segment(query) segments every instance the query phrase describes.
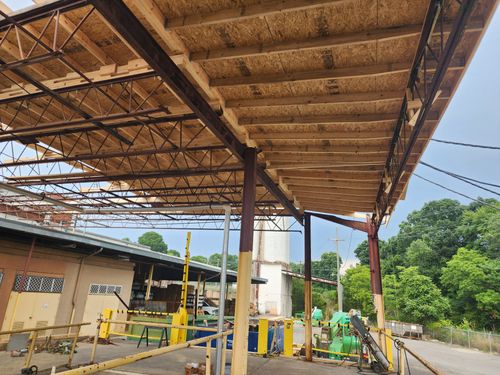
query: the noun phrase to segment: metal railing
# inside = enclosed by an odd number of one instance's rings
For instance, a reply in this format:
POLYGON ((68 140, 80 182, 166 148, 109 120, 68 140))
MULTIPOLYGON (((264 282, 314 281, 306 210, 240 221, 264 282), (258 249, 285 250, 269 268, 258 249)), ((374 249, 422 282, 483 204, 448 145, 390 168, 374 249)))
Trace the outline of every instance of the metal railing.
POLYGON ((41 327, 21 329, 17 329, 5 331, 0 331, 0 336, 17 334, 24 333, 30 333, 29 339, 30 343, 28 349, 27 355, 24 364, 24 369, 30 368, 31 361, 33 354, 35 350, 36 343, 38 338, 45 337, 43 336, 39 336, 39 332, 44 331, 60 329, 67 328, 72 329, 70 328, 76 327, 76 332, 73 336, 69 333, 62 336, 73 339, 71 343, 71 349, 70 349, 68 361, 66 365, 69 369, 71 367, 74 354, 81 327, 85 325, 90 325, 90 322, 82 322, 84 323, 79 323, 60 325, 47 326, 41 327))
POLYGON ((494 353, 500 353, 500 334, 495 334, 490 332, 486 332, 467 330, 451 327, 446 327, 430 328, 424 327, 424 338, 427 337, 446 343, 454 345, 459 345, 465 347, 478 349, 485 352, 494 353))
MULTIPOLYGON (((100 325, 106 324, 140 325, 159 328, 174 328, 186 330, 209 331, 217 330, 206 327, 188 326, 182 326, 173 324, 151 323, 132 321, 111 320, 107 319, 99 319, 98 325, 92 348, 91 355, 90 365, 85 366, 58 373, 61 375, 84 375, 91 374, 125 365, 136 362, 140 360, 165 354, 182 349, 195 346, 206 343, 206 364, 206 375, 211 375, 212 355, 212 341, 221 338, 223 342, 222 355, 222 359, 225 364, 227 340, 227 336, 233 334, 232 330, 226 331, 180 343, 173 345, 161 347, 151 350, 122 357, 113 359, 98 363, 94 363, 99 337, 100 325)), ((219 375, 223 374, 224 369, 222 369, 219 375)))

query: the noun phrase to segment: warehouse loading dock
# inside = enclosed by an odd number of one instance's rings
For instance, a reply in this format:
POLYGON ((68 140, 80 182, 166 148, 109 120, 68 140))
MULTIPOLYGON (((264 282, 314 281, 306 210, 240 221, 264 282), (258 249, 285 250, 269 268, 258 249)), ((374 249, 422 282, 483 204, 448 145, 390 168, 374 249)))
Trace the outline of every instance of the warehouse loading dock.
MULTIPOLYGON (((35 5, 18 13, 0 9, 1 53, 0 101, 3 126, 0 142, 12 145, 3 150, 2 212, 30 218, 46 226, 103 226, 222 229, 224 212, 241 235, 231 372, 235 374, 246 374, 254 222, 288 215, 304 226, 305 294, 305 359, 313 361, 311 315, 311 215, 366 232, 369 240, 372 291, 377 309, 377 325, 384 336, 384 314, 378 245, 378 229, 405 196, 409 179, 470 61, 498 2, 493 0, 471 1, 350 1, 270 1, 265 3, 212 1, 186 2, 182 1, 60 0, 35 5)), ((115 367, 125 363, 121 358, 102 365, 115 367)), ((383 339, 378 340, 383 352, 388 353, 383 339)), ((228 331, 219 331, 213 338, 226 336, 228 331)), ((100 371, 96 364, 88 371, 100 371)))

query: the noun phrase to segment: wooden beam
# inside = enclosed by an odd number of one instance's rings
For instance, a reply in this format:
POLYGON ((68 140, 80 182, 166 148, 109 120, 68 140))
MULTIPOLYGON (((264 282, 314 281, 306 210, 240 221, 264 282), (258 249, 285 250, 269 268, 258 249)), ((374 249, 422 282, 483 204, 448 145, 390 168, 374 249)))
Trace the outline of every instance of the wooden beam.
POLYGON ((378 186, 374 186, 374 183, 370 181, 365 182, 355 181, 320 181, 322 180, 315 181, 307 181, 295 179, 283 179, 284 183, 291 189, 291 187, 306 189, 311 188, 324 188, 341 192, 345 190, 349 191, 353 194, 358 191, 361 194, 376 194, 378 186), (310 182, 310 184, 306 183, 310 182))
POLYGON ((251 126, 278 125, 288 125, 292 124, 299 125, 306 125, 313 124, 317 125, 321 124, 323 125, 343 123, 372 123, 396 121, 399 114, 395 113, 370 113, 368 114, 341 114, 321 115, 299 116, 281 116, 259 117, 241 117, 239 120, 240 125, 251 126))
MULTIPOLYGON (((126 65, 120 65, 112 64, 103 66, 98 70, 82 73, 94 83, 99 83, 108 80, 129 77, 140 76, 146 73, 152 73, 153 71, 144 60, 140 59, 130 60, 126 65)), ((76 89, 89 82, 75 72, 71 72, 65 76, 41 81, 42 84, 52 90, 64 89, 70 91, 73 87, 76 89)), ((12 99, 29 94, 39 93, 41 91, 32 84, 18 83, 0 91, 0 100, 7 99, 12 99)))
POLYGON ((333 188, 319 187, 311 187, 292 185, 288 185, 288 187, 293 193, 297 195, 312 194, 322 194, 326 195, 339 196, 362 197, 376 199, 376 190, 372 191, 365 191, 346 189, 333 188))
POLYGON ((367 154, 387 154, 387 146, 385 143, 378 145, 361 145, 357 144, 349 145, 331 145, 327 146, 315 145, 298 146, 292 145, 287 146, 283 145, 270 146, 266 145, 261 146, 260 148, 266 155, 281 154, 302 154, 306 153, 313 154, 344 154, 348 155, 367 154))
POLYGON ((337 131, 315 132, 279 132, 267 133, 261 132, 257 133, 253 133, 248 136, 255 140, 287 140, 291 141, 300 140, 344 140, 348 141, 365 140, 387 140, 392 138, 393 133, 390 131, 354 131, 337 131))
POLYGON ((410 68, 411 63, 401 63, 379 64, 352 67, 346 67, 330 69, 307 71, 296 72, 281 74, 259 74, 247 76, 233 77, 214 79, 210 80, 210 84, 215 87, 233 87, 266 84, 289 83, 293 82, 322 80, 333 79, 350 79, 370 77, 375 77, 392 74, 408 72, 410 68))
POLYGON ((328 195, 322 193, 320 194, 309 192, 304 193, 295 191, 294 192, 297 200, 301 202, 307 202, 312 201, 322 203, 338 202, 343 205, 351 205, 370 206, 374 204, 376 197, 374 195, 371 199, 366 197, 352 196, 344 195, 340 196, 328 195))
POLYGON ((191 26, 204 26, 245 20, 251 18, 270 16, 277 13, 282 14, 287 12, 303 10, 344 2, 349 0, 274 0, 250 5, 223 9, 208 13, 194 14, 176 18, 166 19, 164 23, 167 28, 174 29, 191 26))
POLYGON ((375 154, 363 155, 325 154, 318 154, 302 153, 300 154, 268 154, 265 160, 272 164, 277 163, 288 163, 292 164, 309 163, 373 163, 385 162, 387 153, 383 153, 379 155, 375 154))
MULTIPOLYGON (((311 38, 303 40, 294 40, 275 43, 262 43, 254 45, 241 47, 217 49, 193 52, 190 57, 194 61, 216 61, 256 56, 261 55, 272 55, 282 53, 290 53, 318 49, 327 49, 392 39, 415 37, 421 33, 422 25, 418 24, 375 29, 334 35, 325 37, 311 38)), ((484 26, 484 21, 480 18, 471 20, 465 32, 481 32, 484 26)), ((451 31, 452 23, 444 23, 444 31, 446 35, 451 31)))
MULTIPOLYGON (((379 182, 382 173, 379 171, 346 171, 324 170, 310 170, 308 171, 284 171, 280 173, 280 177, 298 178, 302 180, 305 179, 318 179, 322 180, 329 179, 350 181, 354 180, 379 182)), ((307 184, 314 183, 311 181, 307 181, 307 184)))
POLYGON ((343 46, 352 45, 396 38, 405 38, 420 35, 422 25, 408 25, 383 29, 374 29, 366 31, 347 33, 316 38, 310 38, 303 40, 295 40, 276 43, 263 43, 251 46, 217 49, 204 51, 194 52, 190 56, 193 61, 213 61, 257 56, 262 54, 271 55, 281 53, 288 53, 316 49, 328 49, 343 46))
POLYGON ((240 99, 227 100, 226 107, 233 108, 258 107, 274 107, 303 105, 326 104, 342 104, 353 103, 380 102, 402 100, 404 95, 404 90, 398 91, 376 92, 370 92, 317 96, 293 96, 277 98, 240 99))

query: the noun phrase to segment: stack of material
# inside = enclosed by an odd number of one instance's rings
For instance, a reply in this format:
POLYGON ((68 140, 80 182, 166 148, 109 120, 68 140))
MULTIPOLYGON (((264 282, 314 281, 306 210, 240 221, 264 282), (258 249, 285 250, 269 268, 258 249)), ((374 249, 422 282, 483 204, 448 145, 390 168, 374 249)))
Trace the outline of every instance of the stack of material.
MULTIPOLYGON (((206 371, 206 364, 204 363, 187 363, 185 367, 185 375, 193 375, 191 374, 205 375, 206 371)), ((212 371, 213 373, 213 368, 212 371)))

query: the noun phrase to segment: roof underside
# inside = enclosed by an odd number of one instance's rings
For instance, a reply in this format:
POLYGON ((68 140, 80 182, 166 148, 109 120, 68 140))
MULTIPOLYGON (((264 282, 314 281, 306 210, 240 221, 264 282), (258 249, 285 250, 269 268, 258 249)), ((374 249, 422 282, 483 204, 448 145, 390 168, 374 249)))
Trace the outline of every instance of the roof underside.
MULTIPOLYGON (((124 1, 125 6, 196 90, 196 94, 177 80, 174 69, 167 73, 154 64, 156 52, 141 40, 131 40, 140 33, 135 24, 119 25, 102 8, 105 3, 120 15, 120 1, 57 1, 15 13, 0 7, 9 16, 0 22, 0 118, 3 123, 1 169, 4 182, 80 208, 161 207, 214 204, 231 204, 237 216, 241 205, 243 176, 240 146, 258 147, 260 172, 255 213, 265 218, 292 214, 297 217, 305 210, 347 215, 366 213, 382 216, 391 213, 398 200, 404 198, 409 178, 444 112, 494 10, 495 0, 461 2, 471 8, 464 21, 465 32, 455 35, 463 11, 456 1, 445 1, 435 20, 422 60, 415 60, 431 13, 428 0, 247 1, 239 0, 170 0, 124 1), (450 35, 458 38, 448 62, 443 63, 450 35), (235 138, 221 137, 214 114, 235 138), (437 73, 443 74, 436 88, 430 87, 437 73), (436 94, 429 100, 426 95, 432 88, 436 94), (404 157, 413 135, 416 140, 404 157), (415 76, 410 90, 411 71, 415 76)), ((130 215, 122 218, 79 214, 79 223, 105 225, 134 220, 153 223, 184 218, 157 214, 130 215)), ((33 197, 20 201, 17 194, 3 194, 1 210, 5 212, 33 206, 33 197)), ((215 209, 201 209, 183 220, 207 220, 207 215, 221 214, 215 209)), ((55 212, 54 204, 36 202, 36 213, 55 212)))

